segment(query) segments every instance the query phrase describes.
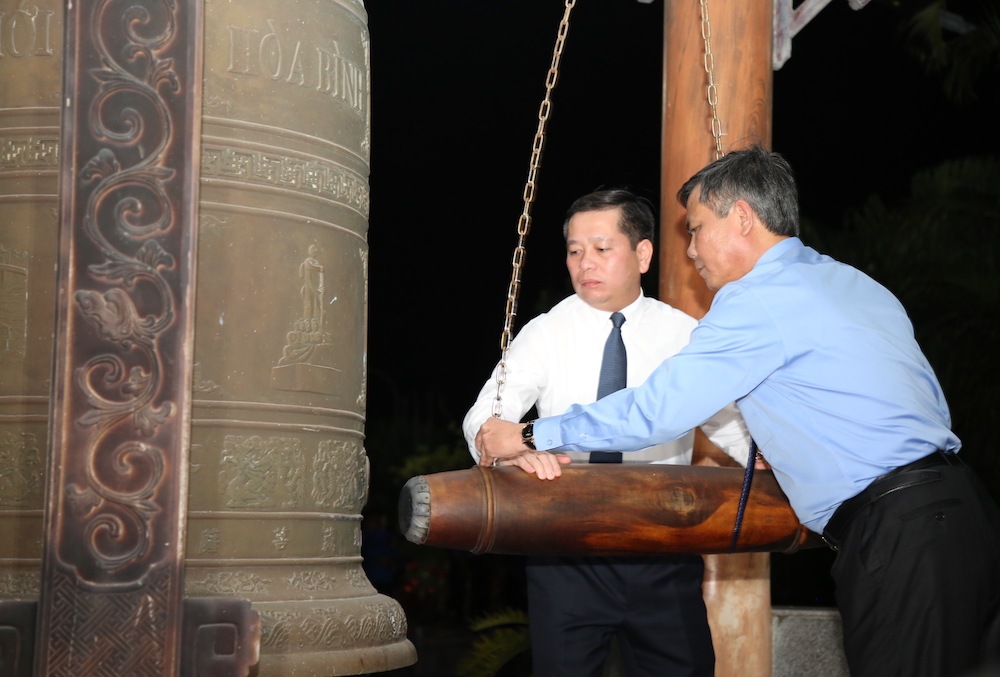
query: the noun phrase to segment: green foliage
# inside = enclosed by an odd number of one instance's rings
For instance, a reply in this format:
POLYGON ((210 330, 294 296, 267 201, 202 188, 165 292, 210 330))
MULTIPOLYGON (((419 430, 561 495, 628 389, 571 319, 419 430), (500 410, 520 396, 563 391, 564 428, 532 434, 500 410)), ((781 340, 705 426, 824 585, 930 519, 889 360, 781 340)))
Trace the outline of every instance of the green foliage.
POLYGON ((400 464, 392 469, 393 480, 401 486, 411 478, 420 475, 469 468, 473 461, 461 431, 456 423, 446 424, 442 431, 443 439, 417 443, 414 448, 413 453, 405 457, 400 464))
MULTIPOLYGON (((400 491, 410 478, 420 475, 470 467, 473 463, 459 426, 454 419, 454 412, 449 411, 439 399, 429 394, 427 401, 413 402, 400 398, 394 400, 391 414, 367 425, 365 446, 370 460, 371 475, 369 503, 365 512, 371 514, 384 514, 394 522, 400 491)), ((395 392, 394 384, 390 383, 386 391, 395 392)))
POLYGON ((976 99, 979 91, 996 92, 1000 74, 1000 13, 995 4, 984 0, 910 0, 896 3, 910 16, 902 25, 903 35, 911 55, 923 64, 927 72, 940 76, 943 89, 948 98, 958 103, 966 103, 976 99))
POLYGON ((530 651, 530 639, 528 627, 528 616, 523 610, 505 609, 470 622, 470 628, 479 635, 474 640, 472 648, 459 662, 456 668, 456 677, 492 677, 501 673, 503 669, 520 660, 525 662, 530 651))

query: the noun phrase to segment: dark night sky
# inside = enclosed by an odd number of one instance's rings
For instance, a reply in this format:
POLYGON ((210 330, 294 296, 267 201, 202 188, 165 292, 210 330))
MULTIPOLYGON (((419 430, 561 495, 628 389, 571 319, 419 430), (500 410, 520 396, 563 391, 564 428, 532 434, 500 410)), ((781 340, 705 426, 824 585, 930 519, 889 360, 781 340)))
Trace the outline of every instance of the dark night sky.
MULTIPOLYGON (((517 223, 539 109, 563 3, 549 0, 367 0, 372 49, 373 154, 371 164, 369 355, 369 428, 385 424, 402 406, 419 409, 434 401, 444 419, 459 422, 497 358, 517 223)), ((995 129, 987 129, 981 111, 943 103, 938 82, 900 49, 895 12, 879 0, 856 12, 843 0, 835 0, 793 39, 791 59, 774 75, 773 148, 790 159, 799 177, 803 215, 836 226, 845 210, 872 193, 902 195, 913 172, 948 157, 1000 148, 995 129)), ((568 292, 560 232, 563 215, 572 198, 603 185, 627 185, 658 204, 659 185, 663 0, 646 5, 635 0, 580 0, 574 9, 538 177, 518 325, 568 292)))

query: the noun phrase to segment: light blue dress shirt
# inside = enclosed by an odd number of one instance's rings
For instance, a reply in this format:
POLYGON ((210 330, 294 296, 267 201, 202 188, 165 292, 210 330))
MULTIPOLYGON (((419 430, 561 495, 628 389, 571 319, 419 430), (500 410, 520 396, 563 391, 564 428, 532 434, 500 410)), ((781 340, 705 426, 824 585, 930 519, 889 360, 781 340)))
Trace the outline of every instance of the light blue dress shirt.
POLYGON ((859 493, 876 477, 939 449, 957 453, 961 443, 950 429, 950 413, 937 378, 915 340, 911 324, 901 304, 889 291, 860 271, 808 248, 797 238, 788 238, 771 247, 745 277, 722 286, 685 348, 661 364, 641 386, 625 389, 587 406, 573 405, 562 416, 537 419, 533 429, 537 448, 584 451, 637 449, 680 436, 732 401, 737 403, 749 429, 802 524, 819 534, 834 511, 845 500, 859 493))

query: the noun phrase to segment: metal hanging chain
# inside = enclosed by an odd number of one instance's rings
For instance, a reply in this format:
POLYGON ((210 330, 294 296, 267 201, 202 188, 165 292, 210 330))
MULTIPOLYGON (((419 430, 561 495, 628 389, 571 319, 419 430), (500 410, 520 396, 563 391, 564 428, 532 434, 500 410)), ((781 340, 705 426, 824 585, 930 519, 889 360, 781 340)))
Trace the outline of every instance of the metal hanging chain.
POLYGON ((523 209, 517 224, 518 242, 513 255, 511 279, 508 290, 504 325, 500 340, 501 356, 497 373, 497 392, 492 409, 493 416, 499 418, 502 412, 502 392, 506 377, 506 355, 513 330, 520 290, 521 273, 524 263, 526 238, 530 230, 531 222, 530 210, 535 198, 536 179, 540 163, 545 134, 545 129, 551 110, 551 94, 557 82, 559 64, 568 32, 570 15, 577 0, 566 0, 564 14, 560 22, 550 67, 547 73, 545 87, 545 95, 539 109, 537 130, 534 137, 529 165, 528 177, 523 192, 523 209))
MULTIPOLYGON (((716 148, 715 160, 724 156, 721 139, 722 135, 722 125, 717 112, 718 94, 714 78, 714 56, 711 50, 711 25, 709 17, 708 0, 700 0, 702 23, 702 34, 704 42, 704 66, 708 77, 707 100, 712 112, 712 120, 711 129, 716 148)), ((735 522, 731 547, 731 551, 735 551, 741 529, 743 517, 754 470, 755 460, 764 460, 753 439, 751 439, 750 451, 735 522)))
POLYGON ((722 147, 722 126, 717 112, 718 93, 714 78, 714 56, 711 50, 711 26, 708 7, 708 0, 700 0, 700 4, 702 23, 702 35, 704 43, 704 67, 708 77, 707 100, 712 113, 711 131, 715 142, 716 150, 716 159, 721 158, 724 154, 722 147))
MULTIPOLYGON (((717 160, 724 156, 721 139, 722 135, 722 126, 717 112, 718 94, 714 78, 714 57, 711 50, 711 25, 709 17, 708 0, 700 0, 702 23, 702 34, 704 42, 704 65, 708 77, 707 100, 712 112, 712 121, 711 130, 716 149, 715 158, 717 160)), ((762 458, 755 442, 751 437, 750 447, 735 518, 730 547, 730 552, 736 552, 742 528, 743 520, 755 470, 756 460, 762 458)))

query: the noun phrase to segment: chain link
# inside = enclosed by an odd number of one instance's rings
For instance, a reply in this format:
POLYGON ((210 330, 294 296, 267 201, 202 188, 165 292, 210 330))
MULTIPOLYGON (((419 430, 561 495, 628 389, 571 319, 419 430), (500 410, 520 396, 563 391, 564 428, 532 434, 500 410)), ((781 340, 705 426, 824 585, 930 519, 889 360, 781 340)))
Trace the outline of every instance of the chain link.
MULTIPOLYGON (((550 67, 547 73, 545 96, 540 106, 536 133, 533 141, 527 181, 523 193, 523 208, 517 224, 518 240, 512 259, 512 273, 508 291, 505 313, 505 320, 500 340, 501 356, 497 371, 497 390, 492 409, 493 416, 499 418, 502 414, 502 394, 506 379, 506 357, 514 326, 520 294, 521 275, 526 253, 525 242, 531 226, 530 208, 534 202, 536 182, 545 136, 545 130, 551 110, 551 94, 557 82, 561 57, 568 31, 570 16, 577 0, 566 0, 564 14, 560 22, 550 67)), ((708 77, 707 100, 712 113, 711 131, 715 144, 717 160, 724 155, 722 144, 722 124, 717 111, 718 92, 714 77, 714 56, 711 49, 711 25, 707 0, 700 0, 704 49, 704 67, 708 77)))
POLYGON ((525 242, 531 226, 530 210, 535 198, 535 188, 545 136, 545 130, 551 110, 551 94, 557 82, 561 57, 568 31, 570 15, 577 0, 566 0, 564 14, 560 22, 551 62, 546 78, 545 87, 545 95, 539 109, 537 129, 533 141, 527 180, 523 192, 523 209, 517 224, 518 242, 513 255, 511 280, 509 285, 505 314, 505 320, 500 340, 501 356, 497 372, 497 392, 492 409, 493 416, 499 418, 502 413, 502 393, 506 378, 506 357, 513 330, 520 293, 521 274, 526 253, 525 242))
POLYGON ((715 142, 716 152, 716 159, 721 158, 724 154, 722 147, 722 126, 717 112, 718 93, 714 78, 714 56, 711 50, 711 25, 709 15, 708 0, 700 0, 700 4, 702 23, 702 35, 704 43, 704 67, 708 77, 707 99, 712 113, 711 131, 715 142))

